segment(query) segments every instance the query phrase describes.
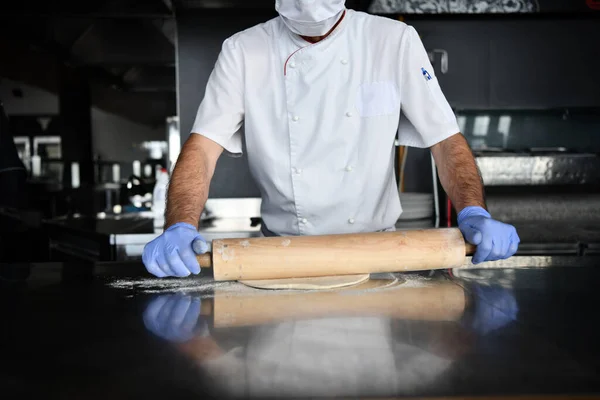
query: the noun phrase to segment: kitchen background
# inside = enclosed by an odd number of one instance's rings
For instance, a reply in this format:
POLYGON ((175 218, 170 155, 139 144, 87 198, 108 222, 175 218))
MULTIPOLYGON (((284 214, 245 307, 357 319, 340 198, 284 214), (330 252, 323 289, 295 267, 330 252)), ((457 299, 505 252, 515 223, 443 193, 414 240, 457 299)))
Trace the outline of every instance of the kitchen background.
MULTIPOLYGON (((225 37, 276 16, 272 0, 249 1, 245 0, 96 0, 74 5, 64 1, 45 3, 16 2, 0 6, 0 48, 6 56, 0 62, 0 96, 10 121, 11 132, 30 176, 30 209, 41 210, 37 220, 71 227, 73 233, 84 228, 107 237, 124 232, 148 232, 145 225, 122 221, 150 210, 157 168, 171 166, 190 131, 209 76, 225 37), (73 182, 73 163, 78 164, 78 182, 73 182), (32 165, 35 156, 42 162, 39 172, 32 165)), ((347 7, 400 20, 414 26, 421 35, 445 94, 456 113, 461 129, 476 153, 486 182, 489 205, 498 214, 524 221, 541 221, 540 214, 553 215, 557 203, 551 202, 526 214, 510 214, 511 204, 532 203, 544 191, 546 199, 556 195, 562 210, 576 204, 586 210, 579 219, 587 222, 569 241, 600 242, 600 235, 589 230, 590 216, 598 217, 596 205, 600 172, 600 74, 598 68, 600 57, 600 2, 596 0, 347 0, 347 7), (565 198, 565 193, 580 192, 580 198, 565 198)), ((246 158, 220 157, 210 193, 210 199, 256 198, 260 195, 249 173, 246 158)), ((398 157, 404 157, 403 192, 431 193, 442 190, 435 183, 428 149, 409 149, 398 157)), ((435 204, 442 225, 453 222, 447 200, 441 194, 435 204)), ((562 213, 554 222, 573 221, 572 215, 562 213)))

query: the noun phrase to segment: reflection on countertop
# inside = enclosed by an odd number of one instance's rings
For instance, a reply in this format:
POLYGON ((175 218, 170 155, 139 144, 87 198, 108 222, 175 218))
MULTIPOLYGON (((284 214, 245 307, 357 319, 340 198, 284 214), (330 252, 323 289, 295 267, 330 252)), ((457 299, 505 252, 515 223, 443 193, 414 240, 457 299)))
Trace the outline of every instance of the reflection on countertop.
POLYGON ((143 266, 136 264, 97 264, 89 276, 69 275, 82 266, 34 266, 28 279, 22 283, 2 281, 3 326, 8 338, 0 343, 0 372, 11 377, 2 393, 12 397, 36 396, 70 398, 103 397, 119 398, 226 397, 263 398, 357 396, 461 396, 600 393, 600 346, 597 339, 595 291, 600 274, 598 267, 485 270, 379 275, 367 285, 324 291, 263 291, 242 286, 234 282, 213 282, 208 275, 185 279, 153 279, 143 273, 143 266), (400 285, 393 283, 396 278, 406 280, 400 285))
POLYGON ((422 349, 397 339, 392 331, 395 320, 453 322, 461 321, 468 301, 463 288, 448 281, 437 281, 413 276, 407 280, 389 273, 364 283, 343 289, 319 291, 268 291, 248 288, 236 283, 218 286, 211 292, 160 294, 150 301, 143 314, 145 326, 154 334, 176 344, 176 348, 214 379, 215 388, 224 395, 237 397, 342 396, 373 396, 390 394, 427 385, 452 363, 445 355, 452 349, 422 349), (234 328, 248 328, 246 336, 238 345, 226 350, 218 345, 234 328), (414 379, 415 374, 420 376, 419 380, 414 379))

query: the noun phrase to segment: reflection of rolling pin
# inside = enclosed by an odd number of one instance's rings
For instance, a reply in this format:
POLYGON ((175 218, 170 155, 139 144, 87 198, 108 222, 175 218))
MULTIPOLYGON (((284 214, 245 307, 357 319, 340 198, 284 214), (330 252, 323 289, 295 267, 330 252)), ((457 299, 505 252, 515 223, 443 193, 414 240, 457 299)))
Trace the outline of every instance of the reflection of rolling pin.
POLYGON ((290 320, 358 316, 376 316, 409 320, 438 321, 456 321, 462 317, 467 303, 464 289, 458 285, 450 282, 437 282, 427 287, 413 287, 403 288, 401 283, 398 287, 360 291, 360 284, 354 289, 320 292, 280 293, 275 296, 267 294, 234 294, 216 289, 212 300, 212 309, 204 306, 208 301, 203 300, 203 316, 212 315, 214 327, 219 328, 239 326, 248 326, 290 320))
POLYGON ((285 278, 324 276, 386 272, 396 272, 420 270, 455 268, 462 266, 466 255, 474 253, 474 246, 466 244, 460 231, 456 228, 434 229, 335 235, 269 237, 238 239, 214 239, 212 252, 197 256, 202 268, 213 268, 214 279, 218 281, 231 280, 282 279, 285 278))

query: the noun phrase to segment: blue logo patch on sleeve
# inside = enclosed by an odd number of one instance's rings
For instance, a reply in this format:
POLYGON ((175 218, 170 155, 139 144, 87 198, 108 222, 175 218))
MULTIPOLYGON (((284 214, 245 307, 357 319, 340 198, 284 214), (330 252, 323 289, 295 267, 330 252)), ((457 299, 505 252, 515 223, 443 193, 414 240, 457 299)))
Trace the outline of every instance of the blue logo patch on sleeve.
POLYGON ((426 68, 421 68, 422 73, 426 80, 430 80, 432 79, 431 75, 427 72, 428 71, 424 69, 426 68))

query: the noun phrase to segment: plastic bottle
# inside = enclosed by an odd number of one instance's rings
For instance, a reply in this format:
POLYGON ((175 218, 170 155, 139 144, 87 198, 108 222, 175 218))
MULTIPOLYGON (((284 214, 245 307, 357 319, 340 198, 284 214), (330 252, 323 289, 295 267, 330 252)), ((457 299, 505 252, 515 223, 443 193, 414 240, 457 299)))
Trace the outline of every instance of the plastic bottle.
POLYGON ((163 167, 157 175, 157 177, 153 192, 153 204, 152 209, 154 217, 155 222, 155 226, 162 226, 162 222, 164 222, 164 216, 166 205, 166 201, 167 189, 169 180, 169 176, 167 170, 163 167))
POLYGON ((139 178, 140 177, 142 176, 141 171, 141 162, 138 160, 134 160, 132 166, 133 171, 133 175, 139 178))
POLYGON ((32 171, 32 176, 35 177, 40 177, 41 175, 41 157, 38 155, 34 155, 31 157, 32 171))
POLYGON ((71 187, 74 188, 79 188, 80 186, 80 172, 79 163, 77 162, 72 162, 71 165, 71 187))

